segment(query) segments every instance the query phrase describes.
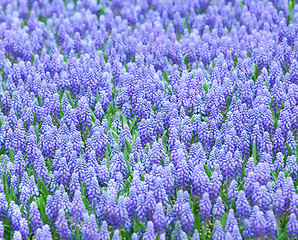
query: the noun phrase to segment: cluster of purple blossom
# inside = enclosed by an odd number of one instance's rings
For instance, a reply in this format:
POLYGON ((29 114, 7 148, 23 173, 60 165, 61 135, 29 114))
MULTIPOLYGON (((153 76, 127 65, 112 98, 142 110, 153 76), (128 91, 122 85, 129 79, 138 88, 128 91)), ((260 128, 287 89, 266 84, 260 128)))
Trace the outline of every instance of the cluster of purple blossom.
POLYGON ((0 238, 19 240, 33 239, 40 240, 63 239, 101 240, 208 239, 221 240, 262 239, 298 239, 298 144, 298 7, 295 0, 223 0, 219 1, 201 0, 37 0, 0 0, 0 213, 0 238))

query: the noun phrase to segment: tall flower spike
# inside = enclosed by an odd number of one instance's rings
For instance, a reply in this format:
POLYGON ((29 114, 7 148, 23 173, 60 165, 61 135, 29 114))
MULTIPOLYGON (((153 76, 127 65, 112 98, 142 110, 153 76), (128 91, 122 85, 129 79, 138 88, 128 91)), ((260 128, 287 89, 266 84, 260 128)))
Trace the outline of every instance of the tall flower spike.
POLYGON ((0 239, 3 238, 4 234, 4 227, 2 221, 0 221, 0 239))
POLYGON ((245 219, 250 217, 251 212, 251 208, 243 190, 240 190, 238 194, 238 197, 236 203, 236 215, 242 222, 245 219))
POLYGON ((273 210, 276 216, 279 217, 283 216, 285 209, 285 200, 281 189, 277 189, 273 198, 273 210))
POLYGON ((230 209, 229 212, 226 222, 225 229, 226 232, 228 232, 232 233, 234 225, 237 225, 237 221, 234 215, 234 210, 232 209, 230 209))
POLYGON ((238 191, 237 187, 237 183, 236 180, 232 180, 232 181, 228 189, 228 203, 231 204, 234 199, 236 202, 237 198, 238 191))
POLYGON ((266 229, 267 235, 273 238, 274 239, 276 238, 277 232, 277 224, 274 214, 272 210, 270 210, 266 212, 266 219, 267 225, 266 229))
POLYGON ((73 223, 73 224, 77 225, 80 224, 83 219, 83 216, 86 211, 84 204, 81 197, 81 192, 78 190, 76 190, 74 196, 73 200, 71 203, 71 207, 70 211, 71 215, 71 219, 73 223))
POLYGON ((0 195, 0 218, 3 218, 7 216, 8 206, 8 204, 6 200, 5 196, 3 192, 1 192, 0 195))
POLYGON ((178 187, 180 187, 186 189, 188 188, 189 184, 189 167, 186 160, 182 157, 183 155, 182 151, 180 149, 177 151, 181 151, 181 155, 179 155, 177 164, 176 169, 176 179, 178 187))
POLYGON ((223 229, 222 228, 221 222, 218 220, 216 220, 214 226, 213 231, 212 240, 224 240, 225 238, 225 233, 223 229))
POLYGON ((296 193, 297 194, 293 194, 292 199, 290 203, 290 209, 289 207, 290 213, 295 213, 298 217, 298 194, 296 193))
POLYGON ((112 239, 113 240, 120 240, 120 236, 119 235, 120 233, 118 229, 117 228, 114 232, 112 239))
POLYGON ((163 233, 165 230, 165 217, 164 210, 163 206, 161 202, 159 202, 156 206, 155 212, 153 216, 153 222, 155 227, 155 231, 158 233, 163 233))
POLYGON ((146 231, 144 234, 143 239, 146 240, 155 240, 156 237, 154 231, 154 226, 152 221, 148 221, 146 231))
POLYGON ((20 232, 22 236, 22 239, 27 239, 27 238, 29 235, 29 228, 27 220, 24 218, 23 217, 20 221, 20 232))
POLYGON ((235 240, 242 240, 243 239, 240 233, 238 225, 234 225, 232 233, 232 239, 235 240))
POLYGON ((219 171, 214 171, 212 174, 210 183, 208 188, 208 192, 211 200, 213 203, 219 195, 220 191, 221 183, 221 178, 218 172, 219 171))
POLYGON ((19 179, 21 179, 25 171, 25 162, 22 154, 21 151, 18 151, 14 158, 15 173, 19 176, 19 179))
POLYGON ((152 191, 149 191, 146 197, 145 205, 146 207, 146 216, 148 220, 152 220, 155 208, 156 208, 156 202, 152 191))
POLYGON ((189 203, 184 203, 182 207, 181 220, 182 230, 188 233, 192 232, 194 227, 194 216, 192 212, 191 211, 191 207, 189 203))
POLYGON ((125 196, 120 196, 118 200, 118 215, 119 221, 121 226, 127 228, 125 229, 130 229, 131 224, 130 219, 128 215, 127 208, 127 202, 128 198, 123 197, 125 196))
POLYGON ((266 234, 266 229, 267 225, 266 220, 262 211, 255 211, 255 214, 252 214, 251 218, 250 219, 250 229, 253 237, 257 238, 261 238, 265 237, 267 233, 266 234))
POLYGON ((291 213, 289 217, 289 220, 287 224, 287 233, 289 238, 296 239, 298 238, 298 223, 297 216, 293 213, 291 213))
POLYGON ((212 210, 212 213, 214 217, 214 219, 217 219, 223 216, 225 212, 225 207, 222 201, 222 198, 219 196, 216 201, 214 206, 212 210))
POLYGON ((52 240, 52 236, 49 225, 45 224, 47 225, 45 225, 42 227, 42 231, 40 236, 38 239, 37 235, 39 234, 36 234, 36 239, 41 240, 52 240))
POLYGON ((210 201, 209 195, 208 193, 204 193, 202 199, 200 203, 200 212, 202 220, 207 222, 208 221, 210 220, 211 215, 211 211, 212 205, 210 201))
POLYGON ((15 231, 13 235, 13 240, 22 240, 22 236, 20 232, 19 231, 15 231))
POLYGON ((99 237, 100 240, 110 240, 110 237, 108 229, 107 223, 108 222, 104 221, 102 223, 100 232, 99 237))
POLYGON ((137 234, 135 233, 133 233, 132 236, 132 240, 138 240, 139 239, 137 234))
POLYGON ((98 229, 96 221, 95 216, 96 215, 92 214, 90 216, 86 213, 84 216, 84 222, 82 228, 82 235, 83 239, 99 239, 99 236, 98 229))
POLYGON ((58 217, 56 223, 57 231, 60 239, 64 239, 67 240, 71 239, 71 232, 68 226, 67 219, 66 221, 65 215, 65 211, 62 209, 60 209, 58 215, 58 217))
POLYGON ((267 187, 263 185, 257 190, 256 195, 254 198, 255 199, 255 203, 259 206, 260 210, 265 212, 266 211, 269 209, 269 206, 271 202, 271 198, 268 190, 267 187))
POLYGON ((200 240, 200 237, 197 229, 195 229, 195 231, 192 237, 192 240, 200 240))
POLYGON ((72 175, 69 189, 70 191, 70 199, 72 200, 76 190, 82 191, 81 190, 81 188, 79 178, 79 174, 76 172, 75 171, 72 175))
POLYGON ((291 155, 293 156, 288 156, 287 159, 285 169, 288 169, 288 172, 292 172, 292 176, 291 176, 295 182, 297 178, 298 167, 295 155, 291 155))
POLYGON ((158 201, 160 201, 164 204, 168 202, 168 199, 164 185, 164 184, 163 180, 159 177, 157 177, 156 179, 155 177, 154 193, 154 197, 158 203, 158 201))
POLYGON ((67 188, 68 188, 70 179, 70 174, 66 159, 67 158, 63 157, 58 160, 59 161, 58 166, 58 183, 59 185, 62 184, 67 188))

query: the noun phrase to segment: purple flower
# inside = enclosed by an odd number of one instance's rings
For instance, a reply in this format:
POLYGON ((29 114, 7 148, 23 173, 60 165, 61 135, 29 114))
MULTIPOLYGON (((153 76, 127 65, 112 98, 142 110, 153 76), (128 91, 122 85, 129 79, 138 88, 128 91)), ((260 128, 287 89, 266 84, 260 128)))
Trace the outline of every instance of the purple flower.
POLYGON ((200 205, 200 211, 201 217, 203 221, 209 221, 211 216, 211 210, 212 206, 210 200, 209 195, 208 193, 204 193, 201 201, 199 207, 200 205))
POLYGON ((120 234, 118 229, 117 228, 114 232, 112 239, 113 240, 120 240, 120 238, 119 234, 120 234))
POLYGON ((20 232, 19 231, 15 231, 13 236, 13 240, 22 240, 22 236, 20 232))
POLYGON ((272 210, 270 210, 266 212, 266 216, 267 228, 266 233, 267 231, 267 235, 273 238, 276 238, 277 230, 277 224, 274 214, 272 210))
POLYGON ((213 231, 212 240, 224 240, 225 238, 225 233, 219 220, 216 220, 214 226, 213 231))
POLYGON ((213 215, 215 219, 219 219, 218 218, 223 216, 225 212, 225 207, 222 201, 222 198, 219 196, 216 201, 213 207, 212 212, 213 215))
POLYGON ((191 207, 189 203, 184 203, 182 207, 181 216, 181 226, 182 230, 188 233, 192 232, 194 227, 194 216, 191 210, 191 207))
POLYGON ((298 237, 298 223, 297 216, 293 213, 291 213, 289 217, 289 220, 287 224, 287 231, 288 237, 292 238, 294 239, 298 237))
POLYGON ((98 239, 99 239, 98 227, 96 221, 95 216, 96 215, 92 214, 90 216, 86 213, 84 216, 84 222, 82 228, 82 238, 87 240, 98 239))
POLYGON ((155 240, 156 236, 155 238, 154 225, 152 221, 148 221, 146 230, 143 236, 143 239, 146 240, 155 240))
POLYGON ((110 240, 110 234, 109 236, 108 226, 106 221, 103 221, 101 227, 101 229, 99 235, 99 239, 104 240, 110 240))
POLYGON ((158 233, 163 233, 165 230, 165 217, 164 210, 163 206, 161 202, 159 202, 156 206, 156 208, 153 217, 153 222, 155 227, 155 231, 158 233))
POLYGON ((74 197, 71 203, 71 208, 70 210, 72 223, 76 225, 79 225, 83 219, 83 216, 86 211, 84 204, 81 197, 81 192, 78 190, 76 190, 74 196, 74 197))
POLYGON ((65 213, 63 209, 60 209, 58 215, 58 217, 56 223, 57 233, 58 231, 59 238, 68 240, 71 239, 71 232, 68 226, 68 225, 67 221, 65 217, 65 213))
POLYGON ((298 197, 297 193, 295 194, 293 194, 291 201, 289 211, 290 209, 290 213, 296 213, 294 214, 298 215, 298 197))
POLYGON ((40 240, 52 240, 52 236, 49 225, 47 225, 47 224, 43 226, 42 229, 39 228, 36 233, 35 239, 40 240))

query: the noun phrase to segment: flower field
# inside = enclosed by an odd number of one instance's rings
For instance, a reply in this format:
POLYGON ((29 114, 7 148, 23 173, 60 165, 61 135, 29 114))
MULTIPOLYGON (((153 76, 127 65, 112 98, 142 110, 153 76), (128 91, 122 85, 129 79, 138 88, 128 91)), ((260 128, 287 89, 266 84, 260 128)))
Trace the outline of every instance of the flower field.
POLYGON ((185 240, 298 239, 298 4, 293 0, 49 0, 0 0, 0 239, 27 240, 75 239, 82 240, 138 240, 185 240))

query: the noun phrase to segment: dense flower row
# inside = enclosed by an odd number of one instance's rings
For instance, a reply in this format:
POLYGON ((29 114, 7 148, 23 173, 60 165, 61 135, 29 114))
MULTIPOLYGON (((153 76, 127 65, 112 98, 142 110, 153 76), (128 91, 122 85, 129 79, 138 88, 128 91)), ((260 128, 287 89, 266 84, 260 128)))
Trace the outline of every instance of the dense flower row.
POLYGON ((1 0, 0 5, 0 152, 0 222, 0 238, 19 240, 78 239, 89 240, 145 239, 194 239, 234 240, 247 239, 298 239, 298 144, 298 7, 295 0, 227 0, 223 1, 195 0, 74 0, 37 0, 1 0))

